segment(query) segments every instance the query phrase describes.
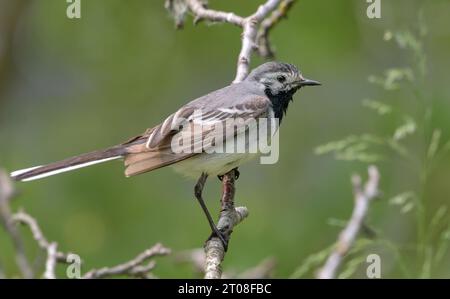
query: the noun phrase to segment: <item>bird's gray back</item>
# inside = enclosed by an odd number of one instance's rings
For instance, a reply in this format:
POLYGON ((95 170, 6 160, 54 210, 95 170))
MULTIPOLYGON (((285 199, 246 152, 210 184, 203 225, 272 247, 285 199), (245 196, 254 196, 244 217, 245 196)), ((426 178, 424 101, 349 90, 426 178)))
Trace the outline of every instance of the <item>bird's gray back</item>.
POLYGON ((195 109, 203 109, 210 110, 227 107, 232 107, 238 104, 243 104, 247 100, 256 97, 266 97, 264 91, 260 89, 258 85, 253 82, 243 81, 243 82, 232 84, 223 88, 214 91, 201 97, 194 100, 185 105, 185 107, 191 107, 195 109))

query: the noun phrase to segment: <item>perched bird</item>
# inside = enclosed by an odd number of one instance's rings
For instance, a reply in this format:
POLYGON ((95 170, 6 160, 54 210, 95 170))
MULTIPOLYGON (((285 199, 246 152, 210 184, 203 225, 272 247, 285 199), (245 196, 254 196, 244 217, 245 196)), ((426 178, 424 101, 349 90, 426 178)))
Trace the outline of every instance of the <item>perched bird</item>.
MULTIPOLYGON (((207 217, 213 233, 220 237, 226 248, 227 242, 218 230, 202 198, 202 189, 207 177, 213 175, 220 177, 245 162, 258 156, 258 153, 242 152, 229 152, 207 151, 216 145, 219 135, 224 144, 233 139, 245 139, 245 132, 234 129, 212 134, 212 128, 220 124, 226 129, 228 120, 239 118, 245 123, 251 120, 267 119, 276 120, 280 123, 286 113, 289 104, 295 92, 304 86, 321 85, 316 81, 304 78, 297 68, 292 64, 277 62, 267 62, 254 69, 243 81, 212 92, 188 103, 169 116, 161 123, 147 130, 143 133, 121 144, 105 149, 84 154, 46 165, 11 172, 11 177, 19 181, 30 181, 116 159, 123 159, 125 166, 125 175, 129 177, 171 165, 178 171, 191 176, 199 177, 195 190, 195 196, 201 205, 207 217), (182 146, 182 150, 174 150, 174 138, 181 136, 192 142, 182 146), (191 150, 200 143, 200 150, 191 150), (205 146, 205 138, 212 142, 205 146)), ((257 138, 246 139, 246 148, 258 141, 257 138)))

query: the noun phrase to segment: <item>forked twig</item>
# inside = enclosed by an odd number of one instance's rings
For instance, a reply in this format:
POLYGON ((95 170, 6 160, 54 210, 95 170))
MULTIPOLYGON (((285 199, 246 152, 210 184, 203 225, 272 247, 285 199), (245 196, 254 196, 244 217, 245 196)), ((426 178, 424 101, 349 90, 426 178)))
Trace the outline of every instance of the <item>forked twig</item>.
POLYGON ((319 271, 316 278, 325 279, 336 278, 336 273, 344 257, 354 243, 359 232, 364 225, 364 220, 368 212, 368 209, 371 201, 377 197, 379 193, 379 183, 380 177, 378 169, 374 166, 370 166, 368 170, 368 180, 364 186, 362 186, 362 180, 360 176, 356 175, 352 176, 352 181, 354 193, 354 207, 352 215, 346 226, 339 236, 335 248, 329 256, 324 266, 319 271))

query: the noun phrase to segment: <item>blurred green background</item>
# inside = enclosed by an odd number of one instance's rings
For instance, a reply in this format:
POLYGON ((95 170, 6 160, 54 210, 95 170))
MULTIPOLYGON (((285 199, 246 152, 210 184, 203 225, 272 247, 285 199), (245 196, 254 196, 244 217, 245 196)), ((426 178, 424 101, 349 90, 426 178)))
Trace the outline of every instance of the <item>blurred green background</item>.
MULTIPOLYGON (((379 149, 383 158, 376 162, 382 174, 382 198, 372 204, 367 223, 389 246, 372 242, 354 256, 360 259, 348 277, 365 277, 365 256, 370 253, 380 254, 382 262, 382 277, 450 277, 450 258, 444 244, 450 237, 448 210, 450 189, 450 160, 442 148, 442 157, 424 181, 420 170, 435 129, 440 129, 442 145, 450 139, 450 89, 448 71, 450 67, 450 1, 382 0, 382 19, 368 19, 366 15, 367 1, 302 0, 295 4, 288 16, 270 34, 278 59, 298 65, 306 77, 322 81, 323 87, 301 90, 294 99, 280 133, 280 161, 274 165, 260 165, 254 162, 242 167, 237 187, 236 203, 249 207, 251 215, 233 234, 224 265, 225 270, 244 271, 270 256, 277 260, 274 277, 290 277, 312 255, 332 245, 341 229, 339 223, 349 217, 353 204, 350 176, 356 172, 366 175, 367 161, 334 159, 333 155, 315 155, 315 148, 330 141, 364 133, 389 136, 403 123, 403 113, 418 119, 428 110, 426 123, 417 122, 416 132, 402 141, 416 159, 419 171, 411 170, 411 162, 387 150, 379 149), (427 29, 421 40, 428 67, 422 82, 416 86, 423 93, 421 102, 414 99, 414 80, 397 90, 389 91, 370 83, 367 77, 382 74, 387 68, 408 66, 412 63, 408 51, 382 39, 386 31, 419 32, 421 21, 427 29), (388 199, 410 190, 420 195, 422 203, 405 212, 388 199), (381 100, 400 113, 381 116, 361 104, 364 98, 381 100), (429 225, 439 209, 443 211, 436 225, 429 225), (434 258, 439 247, 444 253, 439 262, 434 258)), ((240 29, 229 25, 193 25, 190 16, 183 30, 175 30, 173 22, 161 1, 131 0, 82 0, 82 19, 69 20, 66 16, 67 1, 43 0, 0 0, 0 166, 10 171, 42 164, 119 143, 157 123, 189 100, 226 85, 234 78, 236 61, 240 46, 240 29)), ((193 195, 193 181, 180 177, 169 168, 127 179, 123 175, 123 165, 117 161, 33 182, 16 184, 20 195, 14 202, 14 208, 23 207, 38 220, 48 238, 58 242, 60 250, 76 252, 84 259, 83 270, 126 261, 157 241, 177 251, 200 247, 209 233, 208 225, 193 195)), ((190 265, 176 263, 174 257, 161 257, 154 273, 160 277, 196 277, 190 265)), ((212 8, 231 10, 244 16, 252 13, 261 1, 209 1, 212 8)), ((8 236, 0 231, 0 260, 9 276, 18 276, 8 236)), ((220 183, 211 178, 205 192, 208 205, 215 214, 219 207, 220 183)), ((30 259, 42 256, 24 228, 30 259)), ((316 266, 313 262, 302 277, 313 277, 316 266)), ((262 63, 262 59, 254 56, 252 67, 262 63)))

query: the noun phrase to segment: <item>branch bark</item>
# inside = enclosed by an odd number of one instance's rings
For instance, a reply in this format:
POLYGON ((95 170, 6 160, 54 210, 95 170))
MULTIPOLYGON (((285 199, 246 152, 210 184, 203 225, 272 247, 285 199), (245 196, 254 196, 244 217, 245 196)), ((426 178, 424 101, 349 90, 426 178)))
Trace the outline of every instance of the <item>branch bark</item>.
POLYGON ((14 223, 12 213, 10 207, 10 202, 15 192, 12 184, 7 173, 0 169, 0 219, 3 226, 5 230, 10 237, 12 241, 15 251, 15 259, 21 273, 24 278, 33 278, 33 272, 26 255, 23 241, 21 236, 17 228, 14 223))
MULTIPOLYGON (((236 75, 232 83, 238 83, 245 79, 249 73, 251 56, 252 52, 258 49, 258 44, 265 49, 256 52, 261 53, 266 53, 267 49, 271 49, 268 37, 269 31, 283 18, 284 18, 295 0, 267 0, 264 4, 260 5, 254 13, 246 17, 240 16, 232 12, 228 12, 213 10, 208 8, 204 1, 198 0, 166 0, 166 8, 171 12, 175 19, 177 27, 181 28, 184 20, 184 16, 188 10, 194 15, 194 25, 203 20, 213 22, 229 23, 242 28, 242 39, 241 48, 238 57, 236 75), (267 16, 272 12, 270 17, 267 16)), ((261 55, 266 58, 270 58, 273 56, 267 55, 261 55)))
POLYGON ((12 216, 12 220, 17 223, 19 223, 28 226, 32 234, 33 238, 41 249, 47 253, 46 270, 44 274, 44 278, 55 278, 54 272, 57 262, 62 263, 67 263, 67 258, 68 254, 66 254, 57 250, 57 242, 50 242, 47 240, 38 224, 37 220, 22 210, 12 216))
POLYGON ((195 16, 194 23, 196 24, 203 20, 207 20, 213 22, 220 22, 233 24, 240 27, 244 27, 243 26, 245 19, 231 12, 225 12, 213 10, 206 8, 206 5, 202 1, 198 0, 186 0, 187 6, 195 16))
POLYGON ((378 196, 379 192, 379 183, 380 177, 378 169, 374 166, 370 166, 368 170, 368 180, 364 186, 362 186, 362 180, 359 175, 355 175, 352 177, 352 181, 354 193, 354 201, 355 203, 352 215, 346 226, 339 236, 335 248, 328 258, 325 264, 317 274, 317 278, 322 279, 331 279, 336 277, 336 273, 344 257, 348 252, 364 224, 364 220, 367 214, 369 208, 370 202, 378 196))
POLYGON ((258 53, 261 57, 269 59, 274 58, 275 54, 270 42, 269 37, 270 32, 282 19, 286 18, 289 11, 292 7, 296 0, 283 0, 280 4, 278 8, 272 12, 270 16, 265 19, 261 24, 258 32, 256 37, 256 41, 258 48, 258 53))
POLYGON ((238 60, 236 76, 233 83, 237 83, 245 79, 249 73, 250 67, 250 60, 251 54, 253 50, 257 49, 256 41, 256 37, 259 23, 271 12, 280 4, 280 0, 268 0, 265 4, 261 5, 255 13, 244 20, 242 38, 242 45, 238 60))
MULTIPOLYGON (((235 182, 236 174, 236 170, 232 170, 222 177, 222 184, 223 188, 221 202, 221 210, 217 226, 220 231, 225 234, 227 240, 229 240, 234 227, 235 226, 248 216, 248 209, 245 207, 234 207, 235 182)), ((205 243, 205 279, 216 279, 221 278, 222 273, 221 264, 225 255, 225 250, 221 241, 218 237, 212 237, 205 243)))
POLYGON ((133 259, 127 262, 111 267, 104 267, 99 269, 95 269, 91 270, 84 275, 83 278, 88 279, 92 279, 103 278, 120 275, 127 275, 135 277, 148 278, 147 274, 155 267, 154 261, 150 261, 148 264, 144 265, 143 264, 150 259, 156 256, 162 256, 170 254, 171 250, 158 243, 151 248, 141 253, 133 259))

